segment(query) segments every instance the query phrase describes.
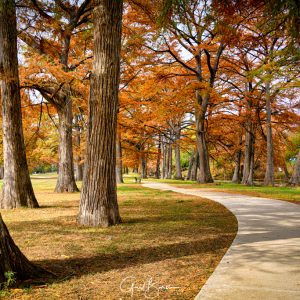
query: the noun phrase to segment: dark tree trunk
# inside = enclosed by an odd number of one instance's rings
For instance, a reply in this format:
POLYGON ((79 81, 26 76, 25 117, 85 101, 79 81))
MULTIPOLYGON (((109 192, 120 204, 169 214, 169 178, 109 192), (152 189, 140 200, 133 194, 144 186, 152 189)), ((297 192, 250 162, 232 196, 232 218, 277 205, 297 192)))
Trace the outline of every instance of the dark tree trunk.
POLYGON ((74 174, 73 156, 72 145, 72 122, 73 118, 72 113, 72 102, 68 97, 65 102, 65 106, 58 110, 59 124, 59 145, 58 154, 59 158, 58 169, 58 177, 55 189, 55 192, 61 193, 62 192, 75 192, 79 191, 76 185, 74 174))
POLYGON ((255 160, 254 162, 255 156, 255 146, 253 141, 252 153, 251 157, 250 170, 250 171, 248 179, 248 184, 250 185, 254 185, 254 174, 255 160))
POLYGON ((19 85, 18 63, 17 52, 17 40, 16 19, 15 2, 12 0, 4 0, 0 2, 0 77, 2 104, 3 149, 4 163, 4 172, 2 196, 0 206, 1 208, 8 209, 16 208, 21 206, 32 207, 39 207, 38 203, 35 197, 30 179, 26 156, 24 141, 22 121, 21 104, 19 85))
MULTIPOLYGON (((0 283, 6 282, 5 273, 10 272, 14 272, 17 279, 22 280, 34 278, 38 278, 50 275, 50 273, 35 265, 30 262, 29 261, 15 244, 9 233, 8 229, 3 221, 1 214, 0 215, 0 283)), ((1 11, 1 4, 0 9, 1 11)))
POLYGON ((201 96, 197 92, 197 97, 199 105, 196 110, 196 139, 197 147, 199 155, 199 170, 197 180, 200 183, 212 183, 213 179, 211 174, 209 161, 209 157, 206 139, 205 120, 205 116, 207 109, 208 105, 209 95, 201 96))
POLYGON ((272 128, 271 115, 272 117, 271 105, 270 84, 269 80, 266 83, 266 113, 267 111, 266 125, 267 135, 266 133, 267 139, 267 156, 266 169, 264 181, 264 185, 268 186, 269 185, 274 186, 274 170, 273 145, 272 128))
POLYGON ((141 178, 146 179, 147 177, 147 159, 146 154, 143 148, 141 155, 141 163, 140 168, 141 166, 140 170, 141 168, 141 178))
POLYGON ((122 168, 122 154, 121 141, 121 137, 119 133, 117 133, 116 144, 116 179, 118 184, 124 183, 123 179, 122 168))
POLYGON ((0 167, 0 179, 3 179, 4 175, 4 168, 2 164, 0 167))
POLYGON ((245 144, 244 163, 242 183, 242 184, 249 185, 253 185, 253 181, 254 163, 254 135, 253 124, 251 120, 247 120, 247 125, 245 137, 245 144))
POLYGON ((234 173, 232 178, 232 182, 235 183, 240 183, 241 179, 240 172, 241 174, 240 169, 241 169, 240 166, 242 153, 240 149, 236 152, 235 157, 235 166, 234 173))
POLYGON ((195 159, 192 167, 190 180, 195 181, 197 180, 197 175, 199 168, 199 155, 198 150, 195 154, 195 159))
POLYGON ((299 186, 300 184, 300 152, 299 150, 297 157, 295 165, 294 170, 289 183, 294 186, 299 186))
POLYGON ((85 163, 85 168, 83 186, 81 194, 80 209, 78 220, 80 224, 105 227, 116 224, 121 222, 118 206, 116 188, 116 137, 118 102, 118 95, 120 71, 120 57, 122 16, 123 0, 95 0, 94 17, 94 64, 93 71, 91 75, 89 108, 89 117, 85 163))
POLYGON ((161 174, 160 173, 160 169, 161 153, 161 137, 159 134, 159 137, 157 149, 157 154, 156 165, 155 178, 158 179, 159 179, 161 174))
POLYGON ((75 134, 75 144, 77 148, 77 153, 74 158, 74 170, 75 180, 80 181, 82 181, 83 177, 83 165, 81 162, 80 148, 81 144, 81 130, 79 122, 79 117, 78 115, 74 117, 75 122, 74 126, 75 134))
POLYGON ((187 178, 187 180, 191 180, 191 174, 193 165, 195 162, 195 150, 191 155, 189 163, 187 178))
POLYGON ((283 164, 283 168, 285 177, 285 179, 284 179, 287 184, 289 181, 290 176, 287 168, 286 162, 284 160, 283 164))
POLYGON ((172 159, 172 144, 169 143, 167 146, 167 170, 166 179, 171 179, 172 177, 172 164, 173 166, 172 159))
POLYGON ((162 175, 161 173, 162 179, 164 179, 166 178, 167 170, 167 145, 164 141, 162 144, 163 151, 162 164, 162 175))
POLYGON ((177 126, 175 129, 175 166, 176 170, 175 174, 175 178, 181 180, 182 178, 181 163, 180 146, 180 142, 181 130, 180 126, 177 126))
POLYGON ((236 183, 240 183, 241 179, 241 165, 242 151, 240 147, 242 146, 242 134, 240 131, 238 138, 238 143, 239 147, 235 154, 235 166, 234 173, 232 178, 232 182, 236 183))

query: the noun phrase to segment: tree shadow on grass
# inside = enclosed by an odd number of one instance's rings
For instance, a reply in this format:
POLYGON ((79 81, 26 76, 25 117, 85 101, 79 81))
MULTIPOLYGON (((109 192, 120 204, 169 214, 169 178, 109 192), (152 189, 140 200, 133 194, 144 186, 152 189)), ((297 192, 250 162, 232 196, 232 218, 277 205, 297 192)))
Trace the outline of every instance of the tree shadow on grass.
POLYGON ((203 254, 203 255, 219 253, 223 254, 231 243, 234 237, 233 235, 225 235, 217 238, 204 238, 196 241, 185 243, 175 243, 167 245, 148 247, 124 252, 107 254, 103 253, 94 256, 84 257, 79 257, 60 259, 36 261, 36 263, 57 275, 57 278, 48 280, 50 282, 69 280, 71 278, 77 278, 89 274, 101 273, 113 270, 120 270, 130 267, 163 261, 169 259, 181 258, 192 255, 203 254))

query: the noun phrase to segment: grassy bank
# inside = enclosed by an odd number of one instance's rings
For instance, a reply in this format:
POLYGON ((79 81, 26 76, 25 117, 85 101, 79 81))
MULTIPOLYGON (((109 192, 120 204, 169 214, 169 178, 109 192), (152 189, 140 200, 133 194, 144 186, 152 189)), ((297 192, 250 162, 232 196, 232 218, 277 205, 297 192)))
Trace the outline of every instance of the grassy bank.
POLYGON ((213 271, 231 243, 236 233, 237 225, 235 217, 222 206, 211 201, 197 197, 181 195, 170 192, 162 192, 143 188, 137 184, 124 184, 118 188, 120 208, 123 224, 108 229, 83 227, 76 224, 76 216, 78 211, 79 193, 69 194, 54 194, 55 179, 51 177, 42 179, 34 179, 33 184, 41 209, 23 209, 7 211, 1 211, 15 241, 30 260, 34 261, 58 275, 57 280, 36 283, 28 282, 21 287, 0 292, 3 298, 10 299, 143 299, 150 296, 160 299, 192 299, 213 271), (149 291, 142 291, 140 287, 144 284, 150 285, 149 291))
POLYGON ((278 186, 272 187, 258 186, 260 185, 252 186, 247 186, 240 184, 236 184, 229 182, 218 182, 207 184, 198 184, 193 181, 174 180, 174 179, 167 180, 146 179, 145 181, 162 182, 181 187, 185 188, 206 189, 236 194, 240 194, 267 198, 288 201, 300 204, 300 187, 278 186))

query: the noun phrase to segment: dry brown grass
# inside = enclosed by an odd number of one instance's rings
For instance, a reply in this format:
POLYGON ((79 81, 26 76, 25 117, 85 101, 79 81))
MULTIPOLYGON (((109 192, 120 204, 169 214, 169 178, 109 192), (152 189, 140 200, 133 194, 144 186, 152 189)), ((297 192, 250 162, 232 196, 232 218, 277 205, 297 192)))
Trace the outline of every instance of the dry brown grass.
POLYGON ((230 245, 236 233, 237 225, 235 217, 222 206, 209 200, 196 197, 146 189, 136 185, 124 185, 119 188, 119 200, 123 224, 106 229, 82 227, 76 224, 76 217, 78 209, 79 193, 71 194, 54 194, 52 191, 55 181, 34 181, 37 197, 42 207, 38 209, 24 209, 9 211, 1 211, 15 241, 28 258, 57 274, 57 279, 38 283, 27 282, 21 287, 2 292, 2 297, 9 299, 145 299, 146 295, 158 299, 193 299, 212 272, 230 245), (146 285, 143 291, 138 288, 145 283, 146 285), (130 284, 135 283, 131 293, 130 284), (119 288, 123 280, 123 291, 119 288), (146 284, 151 284, 148 292, 146 284), (178 287, 169 289, 165 286, 178 287))

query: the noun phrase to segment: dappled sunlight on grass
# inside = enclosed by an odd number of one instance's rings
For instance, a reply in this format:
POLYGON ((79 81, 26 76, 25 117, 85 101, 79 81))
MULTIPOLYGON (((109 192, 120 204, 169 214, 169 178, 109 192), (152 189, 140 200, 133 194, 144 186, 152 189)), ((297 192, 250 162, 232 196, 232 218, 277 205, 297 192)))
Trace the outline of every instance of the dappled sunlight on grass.
POLYGON ((133 298, 127 293, 121 291, 119 286, 123 279, 133 275, 139 283, 152 278, 157 284, 176 286, 180 288, 161 291, 161 299, 190 299, 194 297, 217 265, 231 243, 236 233, 237 225, 235 217, 222 206, 209 200, 191 196, 181 195, 166 191, 163 192, 144 188, 137 184, 121 184, 118 189, 120 209, 123 224, 108 228, 94 228, 79 226, 76 222, 80 193, 56 194, 52 192, 56 181, 52 179, 34 179, 33 183, 41 208, 2 211, 3 217, 8 226, 15 241, 30 259, 57 274, 57 279, 42 285, 32 285, 28 288, 29 283, 22 289, 12 289, 9 293, 5 293, 5 298, 40 299, 141 299, 145 297, 142 291, 135 291, 133 298))

